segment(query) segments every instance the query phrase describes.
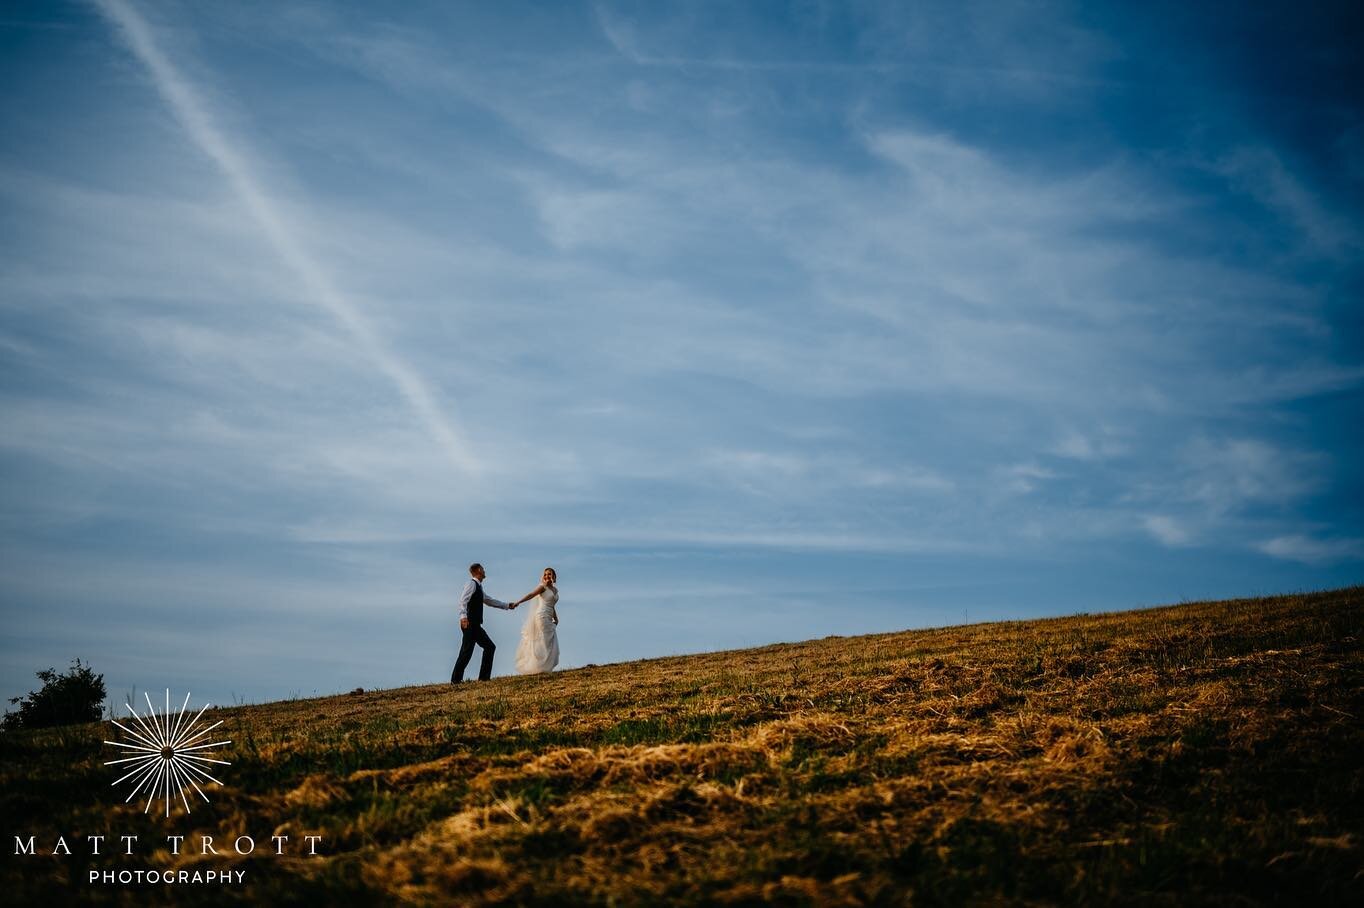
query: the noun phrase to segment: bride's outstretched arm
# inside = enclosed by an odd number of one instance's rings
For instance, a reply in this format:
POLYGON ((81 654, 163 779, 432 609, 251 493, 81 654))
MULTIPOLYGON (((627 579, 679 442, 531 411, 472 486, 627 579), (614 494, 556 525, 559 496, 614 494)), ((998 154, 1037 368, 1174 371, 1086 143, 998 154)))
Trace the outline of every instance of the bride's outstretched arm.
POLYGON ((520 599, 510 604, 515 606, 534 598, 542 593, 545 589, 544 584, 537 586, 537 588, 520 599))

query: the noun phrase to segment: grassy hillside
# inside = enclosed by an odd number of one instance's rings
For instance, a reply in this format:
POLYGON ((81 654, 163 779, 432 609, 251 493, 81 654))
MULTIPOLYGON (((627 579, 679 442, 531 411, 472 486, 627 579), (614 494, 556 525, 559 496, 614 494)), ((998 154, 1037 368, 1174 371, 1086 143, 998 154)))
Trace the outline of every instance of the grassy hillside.
POLYGON ((1306 595, 1182 605, 1136 612, 907 632, 621 664, 460 686, 439 685, 221 710, 234 744, 226 787, 189 818, 148 819, 110 792, 102 726, 2 736, 4 831, 50 836, 108 829, 159 841, 170 831, 230 836, 320 832, 326 856, 172 857, 163 849, 130 857, 13 857, 8 841, 1 884, 10 900, 148 902, 523 904, 770 903, 789 904, 1144 903, 1364 902, 1364 587, 1306 595), (89 867, 227 867, 248 871, 242 887, 91 887, 85 880, 89 867))

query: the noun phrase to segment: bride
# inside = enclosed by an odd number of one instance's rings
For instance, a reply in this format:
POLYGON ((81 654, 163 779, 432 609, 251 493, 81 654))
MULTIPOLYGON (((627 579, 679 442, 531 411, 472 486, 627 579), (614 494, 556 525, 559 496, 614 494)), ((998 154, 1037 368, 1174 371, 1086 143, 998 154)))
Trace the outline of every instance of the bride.
POLYGON ((559 622, 556 606, 559 596, 557 588, 557 574, 553 568, 547 566, 543 571, 540 586, 510 605, 514 607, 533 598, 537 599, 536 605, 524 624, 516 655, 516 667, 518 674, 532 674, 553 671, 559 660, 559 648, 556 628, 559 622))

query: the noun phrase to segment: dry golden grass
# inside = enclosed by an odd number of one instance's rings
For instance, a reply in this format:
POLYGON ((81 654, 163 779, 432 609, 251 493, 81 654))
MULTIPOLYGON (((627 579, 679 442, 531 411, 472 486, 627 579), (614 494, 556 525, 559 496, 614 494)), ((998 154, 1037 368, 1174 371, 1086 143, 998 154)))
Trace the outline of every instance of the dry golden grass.
POLYGON ((40 836, 114 827, 158 841, 168 833, 323 834, 326 857, 242 858, 249 884, 235 890, 96 890, 83 882, 88 867, 221 867, 224 857, 7 859, 1 885, 17 901, 62 901, 53 892, 133 904, 164 900, 304 904, 718 904, 1201 903, 1364 902, 1363 587, 1324 593, 1179 606, 1135 612, 906 632, 622 664, 460 686, 437 685, 222 710, 236 748, 229 780, 211 807, 166 823, 111 804, 97 727, 4 736, 0 764, 8 826, 40 836))

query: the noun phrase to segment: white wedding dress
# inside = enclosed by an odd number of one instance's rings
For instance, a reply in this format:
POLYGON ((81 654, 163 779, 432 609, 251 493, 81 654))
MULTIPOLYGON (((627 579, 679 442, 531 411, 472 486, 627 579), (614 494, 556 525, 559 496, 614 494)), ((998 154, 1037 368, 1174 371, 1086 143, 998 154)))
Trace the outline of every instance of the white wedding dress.
POLYGON ((558 600, 558 591, 547 586, 536 599, 523 627, 516 655, 516 668, 519 675, 549 672, 555 668, 559 660, 555 606, 558 600))

